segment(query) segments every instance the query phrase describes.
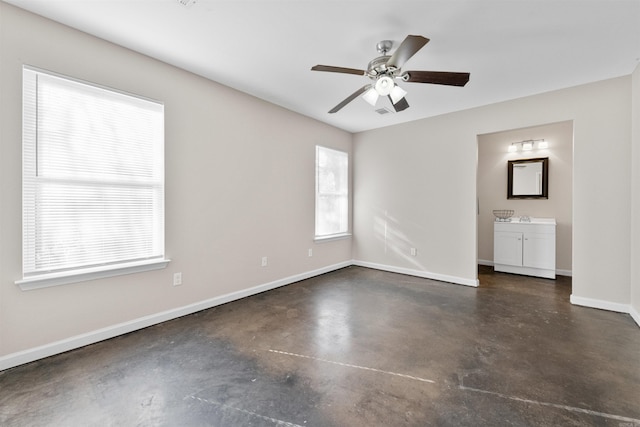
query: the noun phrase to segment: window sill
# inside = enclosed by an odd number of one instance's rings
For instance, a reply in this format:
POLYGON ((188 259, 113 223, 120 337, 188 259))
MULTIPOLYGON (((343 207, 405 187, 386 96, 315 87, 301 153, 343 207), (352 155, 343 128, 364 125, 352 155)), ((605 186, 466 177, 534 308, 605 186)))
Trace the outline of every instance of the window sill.
POLYGON ((156 259, 149 261, 143 261, 83 269, 71 272, 64 272, 38 275, 34 277, 28 277, 14 282, 24 291, 31 290, 97 279, 141 272, 162 269, 166 267, 171 260, 165 259, 156 259))
POLYGON ((331 241, 338 240, 348 239, 352 237, 352 233, 342 233, 340 234, 336 234, 324 236, 316 236, 313 241, 319 243, 331 241))

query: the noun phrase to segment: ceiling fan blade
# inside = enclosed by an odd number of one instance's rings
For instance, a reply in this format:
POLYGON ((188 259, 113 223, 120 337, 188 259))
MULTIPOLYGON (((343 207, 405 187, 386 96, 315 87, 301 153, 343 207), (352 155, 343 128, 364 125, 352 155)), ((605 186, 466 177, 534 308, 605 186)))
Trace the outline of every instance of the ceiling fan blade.
POLYGON ((396 112, 399 112, 404 110, 409 107, 409 105, 405 98, 403 98, 399 101, 393 105, 393 101, 390 95, 388 97, 392 104, 396 112))
POLYGON ((406 61, 408 60, 425 45, 429 42, 429 39, 418 35, 408 35, 396 50, 387 62, 387 67, 392 66, 396 68, 401 68, 406 61))
POLYGON ((408 71, 402 74, 408 76, 405 81, 409 82, 426 83, 457 86, 465 86, 469 79, 470 73, 449 72, 427 71, 408 71))
POLYGON ((316 71, 320 71, 331 72, 351 74, 360 75, 365 75, 367 71, 363 70, 350 68, 332 66, 322 65, 316 65, 311 68, 311 70, 316 71))
POLYGON ((370 84, 366 85, 359 89, 329 111, 330 114, 338 112, 341 109, 356 98, 371 88, 373 86, 370 84))

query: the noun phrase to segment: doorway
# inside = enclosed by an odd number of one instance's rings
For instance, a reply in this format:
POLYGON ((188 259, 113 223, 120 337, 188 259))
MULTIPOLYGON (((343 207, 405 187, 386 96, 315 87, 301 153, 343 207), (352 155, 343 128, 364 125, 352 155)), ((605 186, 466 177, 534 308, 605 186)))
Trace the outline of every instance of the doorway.
POLYGON ((480 266, 493 266, 493 224, 495 220, 493 210, 513 210, 515 217, 524 216, 548 218, 552 217, 556 219, 556 275, 571 276, 572 266, 572 210, 573 146, 573 121, 560 122, 477 135, 478 151, 477 184, 477 261, 480 266), (548 199, 507 199, 507 169, 508 161, 540 157, 549 157, 549 166, 548 199), (516 144, 518 150, 510 151, 511 144, 531 140, 544 140, 547 144, 547 148, 541 148, 536 145, 530 150, 522 150, 522 144, 516 144))

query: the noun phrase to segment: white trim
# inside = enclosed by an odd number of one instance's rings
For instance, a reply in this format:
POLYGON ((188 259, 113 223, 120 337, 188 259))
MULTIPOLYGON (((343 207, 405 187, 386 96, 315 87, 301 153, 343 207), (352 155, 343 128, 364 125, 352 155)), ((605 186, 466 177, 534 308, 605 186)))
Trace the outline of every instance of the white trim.
POLYGON ((476 279, 468 279, 454 276, 450 276, 426 271, 393 266, 374 263, 356 260, 354 260, 353 265, 402 274, 419 277, 430 279, 461 285, 475 287, 479 287, 479 281, 476 279))
POLYGON ((632 306, 630 306, 630 308, 629 313, 637 325, 640 327, 640 313, 632 306))
POLYGON ((556 275, 571 277, 572 277, 572 270, 556 269, 556 275))
POLYGON ((80 79, 46 69, 26 64, 24 64, 23 68, 37 73, 41 73, 45 74, 84 85, 98 88, 104 90, 135 98, 149 102, 152 102, 164 106, 164 102, 162 101, 119 89, 89 81, 80 79))
MULTIPOLYGON (((260 285, 191 304, 107 327, 45 345, 2 356, 0 356, 0 371, 85 346, 187 315, 236 300, 283 286, 353 265, 385 271, 436 280, 466 286, 476 287, 480 284, 477 279, 473 280, 424 271, 355 260, 346 261, 260 285)), ((640 326, 640 315, 635 309, 628 305, 580 297, 572 295, 570 299, 572 304, 630 314, 636 323, 640 326)))
MULTIPOLYGON (((572 275, 572 270, 556 269, 556 275, 563 276, 571 277, 572 275)), ((494 266, 494 262, 490 260, 477 259, 477 263, 478 265, 489 266, 494 266)))
POLYGON ((314 238, 314 242, 317 243, 322 243, 337 240, 347 239, 352 237, 352 234, 347 232, 347 233, 334 234, 330 235, 322 236, 315 236, 314 238))
POLYGON ((556 273, 555 269, 545 269, 522 266, 517 266, 502 264, 495 264, 494 267, 494 271, 499 272, 503 272, 515 274, 531 276, 540 277, 551 279, 556 279, 556 273))
POLYGON ((571 304, 600 309, 617 312, 624 313, 630 313, 631 306, 627 304, 616 303, 608 301, 576 296, 572 294, 570 297, 571 304))
POLYGON ((28 277, 14 282, 24 291, 80 282, 85 281, 110 277, 141 272, 156 270, 165 268, 171 260, 165 259, 155 259, 145 261, 133 262, 90 268, 80 270, 38 275, 33 277, 28 277))
POLYGON ((41 346, 10 354, 0 357, 0 371, 37 360, 95 343, 157 324, 246 297, 293 283, 352 265, 351 260, 303 273, 239 291, 173 309, 150 315, 86 333, 41 346))

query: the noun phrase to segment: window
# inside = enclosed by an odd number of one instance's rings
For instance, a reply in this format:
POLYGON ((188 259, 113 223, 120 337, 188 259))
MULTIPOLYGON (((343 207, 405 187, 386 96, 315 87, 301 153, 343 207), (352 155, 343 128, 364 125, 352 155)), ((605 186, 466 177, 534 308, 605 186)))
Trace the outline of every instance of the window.
POLYGON ((17 282, 25 289, 89 279, 87 274, 99 277, 167 266, 164 257, 164 108, 162 104, 34 69, 24 66, 23 73, 23 280, 17 282), (44 284, 28 286, 39 281, 44 284))
POLYGON ((315 233, 317 238, 324 238, 348 234, 348 220, 349 216, 348 207, 349 203, 348 184, 348 153, 318 146, 316 146, 316 218, 315 233))

